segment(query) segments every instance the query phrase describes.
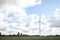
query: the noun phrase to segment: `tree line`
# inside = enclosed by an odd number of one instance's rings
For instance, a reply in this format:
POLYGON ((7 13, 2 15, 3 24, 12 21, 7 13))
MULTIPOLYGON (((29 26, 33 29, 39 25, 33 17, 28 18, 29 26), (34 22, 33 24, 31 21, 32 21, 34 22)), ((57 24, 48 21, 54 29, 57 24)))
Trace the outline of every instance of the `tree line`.
POLYGON ((23 34, 19 32, 16 34, 10 35, 12 34, 6 35, 2 34, 4 35, 2 35, 0 31, 0 36, 28 36, 30 35, 24 34, 23 34))
MULTIPOLYGON (((4 35, 2 35, 0 31, 0 36, 15 36, 21 37, 24 36, 40 36, 38 35, 31 35, 23 34, 19 32, 16 34, 10 35, 12 34, 6 35, 2 34, 4 35)), ((55 37, 60 37, 60 35, 54 35, 55 37)), ((53 36, 53 35, 49 35, 49 36, 53 36)))

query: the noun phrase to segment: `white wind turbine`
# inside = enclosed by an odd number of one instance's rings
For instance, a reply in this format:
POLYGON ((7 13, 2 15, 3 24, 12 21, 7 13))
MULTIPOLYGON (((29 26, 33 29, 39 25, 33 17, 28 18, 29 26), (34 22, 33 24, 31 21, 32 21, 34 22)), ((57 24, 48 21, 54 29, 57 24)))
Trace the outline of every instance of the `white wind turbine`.
POLYGON ((41 20, 41 15, 39 18, 39 21, 35 23, 39 23, 39 35, 41 35, 41 23, 45 25, 46 21, 44 24, 41 20))
MULTIPOLYGON (((41 20, 41 15, 39 18, 39 21, 34 23, 34 24, 39 23, 39 35, 41 35, 41 23, 45 25, 46 21, 44 24, 41 20)), ((29 22, 28 20, 26 27, 27 27, 31 26, 28 24, 32 21, 29 22)))

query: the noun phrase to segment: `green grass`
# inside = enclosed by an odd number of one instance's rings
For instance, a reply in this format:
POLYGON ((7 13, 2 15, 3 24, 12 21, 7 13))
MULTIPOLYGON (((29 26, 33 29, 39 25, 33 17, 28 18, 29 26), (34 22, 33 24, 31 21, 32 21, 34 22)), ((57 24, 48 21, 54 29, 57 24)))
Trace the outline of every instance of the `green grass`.
POLYGON ((0 40, 60 40, 60 37, 0 37, 0 40))

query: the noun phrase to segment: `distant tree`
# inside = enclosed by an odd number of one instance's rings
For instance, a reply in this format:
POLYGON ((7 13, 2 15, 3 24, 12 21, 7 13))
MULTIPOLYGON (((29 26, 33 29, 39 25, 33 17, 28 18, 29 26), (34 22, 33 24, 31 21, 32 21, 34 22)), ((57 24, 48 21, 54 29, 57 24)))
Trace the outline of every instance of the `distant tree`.
POLYGON ((19 36, 22 36, 22 32, 21 35, 19 36))
POLYGON ((54 35, 56 36, 60 36, 60 35, 54 35))
POLYGON ((13 34, 12 36, 18 36, 14 34, 13 34))
POLYGON ((0 31, 0 35, 1 37, 1 33, 0 31))
POLYGON ((11 36, 11 34, 8 35, 11 36))
POLYGON ((20 36, 20 33, 18 32, 17 36, 20 36))
POLYGON ((6 36, 4 34, 1 36, 6 36))
POLYGON ((23 34, 23 36, 27 36, 29 35, 23 34))

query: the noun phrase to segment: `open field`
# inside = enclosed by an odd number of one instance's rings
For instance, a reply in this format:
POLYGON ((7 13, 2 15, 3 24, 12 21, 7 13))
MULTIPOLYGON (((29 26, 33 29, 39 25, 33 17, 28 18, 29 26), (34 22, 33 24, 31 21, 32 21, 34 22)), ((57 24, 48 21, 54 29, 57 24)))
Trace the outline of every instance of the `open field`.
POLYGON ((60 37, 0 37, 0 40, 60 40, 60 37))

